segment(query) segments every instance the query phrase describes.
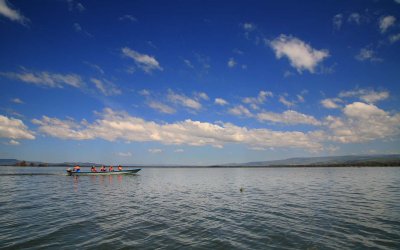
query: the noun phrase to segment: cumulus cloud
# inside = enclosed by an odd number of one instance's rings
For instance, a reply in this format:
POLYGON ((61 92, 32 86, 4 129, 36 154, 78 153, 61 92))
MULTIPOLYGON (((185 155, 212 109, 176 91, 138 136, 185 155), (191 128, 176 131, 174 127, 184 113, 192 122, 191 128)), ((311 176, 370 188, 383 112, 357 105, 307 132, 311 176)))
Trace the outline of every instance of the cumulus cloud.
POLYGON ((380 18, 379 22, 379 26, 381 33, 385 33, 391 26, 393 26, 396 20, 397 19, 393 16, 389 16, 391 15, 387 16, 384 16, 380 18))
POLYGON ((369 103, 374 103, 388 98, 390 94, 388 91, 375 91, 371 89, 354 89, 356 90, 347 91, 343 91, 339 93, 339 97, 343 98, 354 97, 358 98, 363 101, 369 103))
POLYGON ((363 48, 359 50, 361 51, 354 57, 358 60, 360 61, 364 61, 379 62, 383 61, 382 59, 376 56, 376 52, 374 50, 366 48, 363 48))
POLYGON ((332 21, 333 23, 333 25, 335 29, 340 30, 343 23, 343 14, 338 14, 334 16, 332 21))
POLYGON ((90 139, 94 139, 95 135, 91 131, 82 129, 88 125, 87 120, 83 120, 80 124, 71 119, 67 120, 60 120, 56 118, 51 118, 44 115, 41 120, 37 119, 32 119, 32 123, 39 126, 39 132, 55 137, 63 139, 85 140, 90 139))
POLYGON ((15 146, 20 145, 20 142, 12 139, 6 144, 9 145, 15 146))
POLYGON ((214 102, 215 104, 223 106, 228 104, 228 102, 222 98, 215 98, 214 102))
POLYGON ((196 110, 200 110, 202 107, 201 103, 194 99, 190 98, 185 95, 176 93, 171 90, 168 91, 167 99, 171 102, 184 107, 196 110))
POLYGON ((6 77, 12 79, 18 80, 23 82, 30 83, 40 86, 55 88, 62 88, 66 85, 74 87, 79 88, 83 87, 85 85, 83 81, 79 75, 73 74, 65 74, 53 73, 45 71, 34 72, 32 71, 24 71, 20 72, 0 72, 0 76, 6 77))
POLYGON ((227 63, 228 67, 231 68, 235 67, 237 63, 234 59, 235 58, 230 58, 227 63))
POLYGON ((153 149, 148 149, 148 152, 154 154, 161 153, 164 151, 161 149, 155 148, 153 149))
POLYGON ((361 16, 360 14, 355 12, 356 13, 351 13, 348 18, 348 22, 351 23, 360 24, 361 22, 361 16))
POLYGON ((261 112, 257 114, 257 119, 261 121, 268 121, 276 123, 283 123, 292 125, 295 124, 303 124, 316 125, 316 126, 321 124, 317 119, 312 116, 303 114, 296 111, 290 110, 286 111, 282 113, 266 112, 261 112))
POLYGON ((391 114, 381 109, 374 105, 360 102, 355 102, 344 106, 343 111, 344 117, 340 117, 328 116, 325 120, 325 124, 330 129, 331 135, 327 138, 330 140, 345 143, 359 143, 378 139, 391 138, 400 135, 400 113, 391 114))
POLYGON ((98 90, 106 96, 109 96, 120 95, 122 92, 114 83, 108 80, 104 79, 91 78, 91 82, 95 85, 98 90))
POLYGON ((9 4, 7 0, 0 0, 0 15, 1 15, 11 20, 19 23, 23 25, 27 25, 28 22, 29 24, 29 19, 22 15, 19 10, 13 9, 9 4))
POLYGON ((392 35, 389 37, 389 41, 390 43, 394 43, 400 41, 400 33, 394 35, 392 35))
POLYGON ((319 64, 325 59, 329 56, 329 51, 325 49, 319 50, 313 48, 308 44, 301 40, 295 37, 282 34, 280 36, 271 41, 267 41, 268 45, 273 49, 277 58, 287 57, 289 60, 292 67, 293 67, 300 73, 305 70, 307 70, 312 73, 314 73, 317 66, 319 64))
POLYGON ((253 115, 247 108, 242 105, 238 105, 234 107, 233 107, 228 110, 228 114, 229 113, 236 116, 241 116, 252 117, 253 115))
POLYGON ((242 102, 250 105, 251 108, 255 109, 259 109, 259 105, 263 104, 267 99, 269 97, 273 97, 273 93, 269 91, 260 91, 257 96, 258 97, 246 97, 242 99, 242 102))
POLYGON ((194 67, 191 61, 187 59, 183 59, 184 62, 188 67, 193 69, 194 67))
POLYGON ((74 1, 75 0, 67 0, 68 6, 69 11, 73 11, 78 10, 79 12, 83 12, 85 9, 86 11, 86 9, 82 3, 74 1))
POLYGON ((342 101, 338 98, 326 98, 328 99, 323 99, 321 102, 322 106, 329 109, 335 109, 340 108, 340 105, 337 103, 342 101))
POLYGON ((71 120, 62 120, 55 118, 51 118, 44 116, 41 120, 36 119, 31 121, 39 126, 39 131, 44 134, 55 137, 65 139, 83 140, 99 138, 109 141, 121 140, 135 142, 153 141, 169 145, 180 145, 203 146, 208 145, 216 147, 221 147, 226 144, 235 143, 239 143, 254 147, 285 147, 304 148, 310 150, 319 150, 323 146, 318 142, 319 132, 317 131, 307 133, 295 131, 285 132, 266 129, 251 129, 234 125, 230 123, 210 123, 190 120, 190 119, 173 123, 168 123, 158 124, 158 123, 131 116, 125 112, 118 112, 111 109, 105 109, 102 113, 98 113, 99 118, 92 123, 84 121, 79 123, 71 120))
POLYGON ((29 130, 27 126, 24 124, 22 120, 11 118, 5 117, 7 116, 0 115, 0 138, 19 139, 31 139, 29 140, 35 139, 34 132, 29 130))
POLYGON ((124 15, 120 17, 119 18, 120 21, 122 21, 126 20, 132 22, 136 22, 137 20, 134 16, 126 14, 127 15, 124 15))
POLYGON ((130 152, 118 152, 117 155, 121 157, 132 157, 132 153, 130 152))
POLYGON ((294 101, 290 101, 285 98, 284 96, 280 96, 279 101, 280 102, 287 107, 291 107, 295 106, 295 102, 294 101))
POLYGON ((251 31, 255 30, 256 27, 255 24, 248 22, 244 23, 243 22, 242 27, 243 29, 248 32, 251 31))
POLYGON ((162 113, 168 114, 172 114, 176 113, 176 110, 173 108, 163 103, 156 101, 149 101, 148 104, 149 107, 158 111, 162 113))
POLYGON ((150 91, 146 89, 143 89, 138 92, 138 93, 143 96, 149 96, 150 95, 150 91))
POLYGON ((137 67, 138 67, 147 73, 150 73, 155 70, 159 70, 162 71, 163 69, 160 65, 158 61, 152 56, 140 53, 127 47, 125 47, 120 50, 122 50, 122 54, 127 57, 133 59, 137 67))
POLYGON ((13 103, 20 104, 24 104, 24 102, 19 98, 15 98, 11 100, 13 103))
POLYGON ((205 100, 209 100, 209 99, 208 95, 204 92, 196 92, 195 95, 196 99, 201 100, 199 99, 205 100))

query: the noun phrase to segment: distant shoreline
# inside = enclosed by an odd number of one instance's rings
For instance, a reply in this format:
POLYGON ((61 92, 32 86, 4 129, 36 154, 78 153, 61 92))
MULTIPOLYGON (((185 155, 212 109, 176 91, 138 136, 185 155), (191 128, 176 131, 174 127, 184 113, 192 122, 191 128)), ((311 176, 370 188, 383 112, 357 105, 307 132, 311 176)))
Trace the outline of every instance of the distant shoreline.
MULTIPOLYGON (((121 166, 124 168, 215 168, 273 168, 354 168, 377 167, 400 167, 400 162, 395 163, 390 163, 374 164, 368 163, 364 164, 360 163, 354 164, 325 164, 295 165, 275 165, 257 166, 235 165, 221 165, 199 166, 161 166, 163 165, 157 166, 143 166, 139 165, 125 166, 121 166)), ((0 167, 6 167, 27 168, 31 167, 40 168, 54 167, 65 168, 70 168, 74 165, 58 165, 36 166, 30 166, 0 165, 0 167)), ((83 168, 89 168, 92 166, 80 165, 83 168)), ((107 166, 109 165, 104 165, 107 166)), ((100 166, 95 166, 98 167, 100 166)))

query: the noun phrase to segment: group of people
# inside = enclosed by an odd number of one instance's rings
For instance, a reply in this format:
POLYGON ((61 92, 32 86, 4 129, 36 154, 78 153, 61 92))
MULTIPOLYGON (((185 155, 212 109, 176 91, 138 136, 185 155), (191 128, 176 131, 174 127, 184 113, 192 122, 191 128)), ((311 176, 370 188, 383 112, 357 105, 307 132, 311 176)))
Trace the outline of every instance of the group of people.
MULTIPOLYGON (((80 172, 80 166, 78 165, 76 165, 73 169, 74 172, 80 172)), ((107 172, 107 170, 105 166, 103 166, 100 168, 100 172, 107 172)), ((91 172, 98 172, 95 166, 92 166, 91 168, 91 172)), ((111 165, 108 169, 108 172, 112 172, 114 171, 114 167, 112 166, 111 165)), ((119 170, 117 171, 122 171, 122 167, 120 164, 117 169, 119 170)))
MULTIPOLYGON (((107 172, 107 170, 105 166, 103 166, 100 168, 100 172, 107 172)), ((95 166, 92 166, 91 168, 91 172, 98 172, 95 166)), ((108 172, 113 172, 114 170, 113 166, 111 166, 108 168, 108 172)), ((122 167, 120 164, 117 169, 119 170, 117 171, 122 171, 122 167)))

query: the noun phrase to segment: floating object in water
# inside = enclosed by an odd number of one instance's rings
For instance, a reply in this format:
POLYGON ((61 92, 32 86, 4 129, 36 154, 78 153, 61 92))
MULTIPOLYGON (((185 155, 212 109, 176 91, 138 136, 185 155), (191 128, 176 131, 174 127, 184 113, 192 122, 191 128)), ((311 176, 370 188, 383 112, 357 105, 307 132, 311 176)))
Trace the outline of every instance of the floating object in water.
POLYGON ((240 192, 243 192, 244 190, 242 186, 240 189, 240 192))

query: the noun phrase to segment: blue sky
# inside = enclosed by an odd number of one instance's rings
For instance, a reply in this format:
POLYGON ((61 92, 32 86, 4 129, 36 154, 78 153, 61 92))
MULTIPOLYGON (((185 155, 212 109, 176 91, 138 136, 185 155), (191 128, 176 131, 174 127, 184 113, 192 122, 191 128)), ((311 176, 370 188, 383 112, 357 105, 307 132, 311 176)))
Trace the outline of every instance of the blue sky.
POLYGON ((385 154, 400 153, 400 95, 400 0, 322 1, 170 1, 88 1, 24 1, 0 0, 0 158, 13 158, 53 162, 80 161, 113 164, 208 164, 270 160, 303 156, 358 154, 385 154))

